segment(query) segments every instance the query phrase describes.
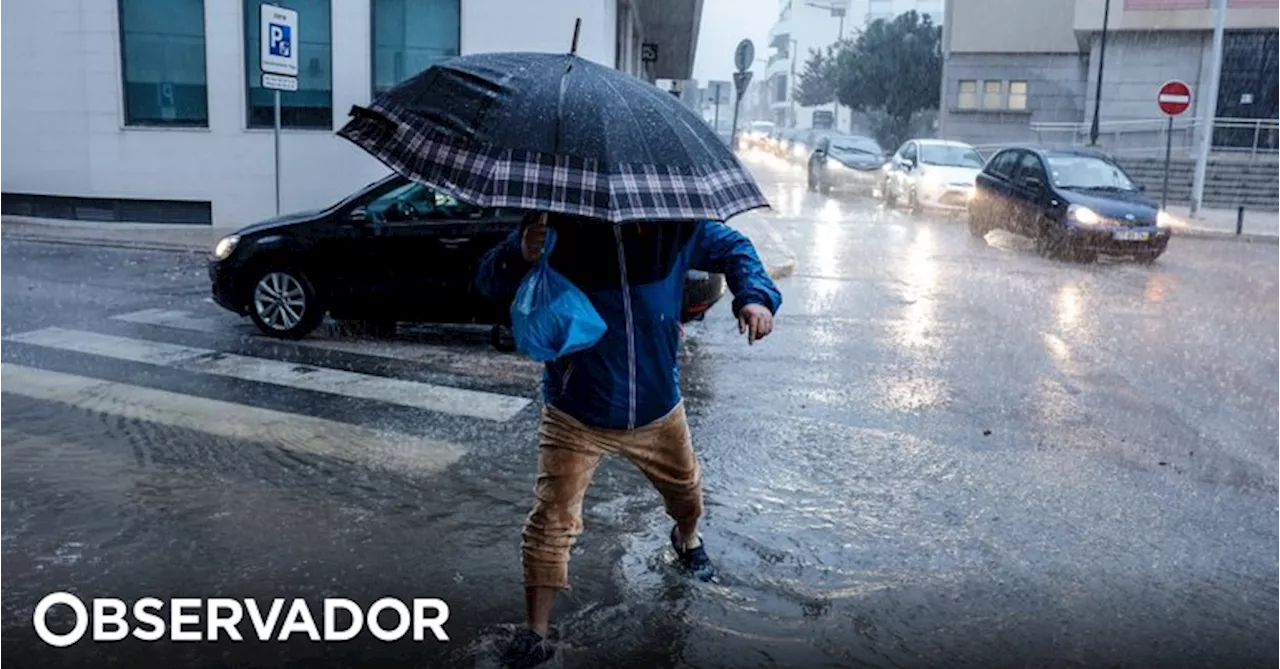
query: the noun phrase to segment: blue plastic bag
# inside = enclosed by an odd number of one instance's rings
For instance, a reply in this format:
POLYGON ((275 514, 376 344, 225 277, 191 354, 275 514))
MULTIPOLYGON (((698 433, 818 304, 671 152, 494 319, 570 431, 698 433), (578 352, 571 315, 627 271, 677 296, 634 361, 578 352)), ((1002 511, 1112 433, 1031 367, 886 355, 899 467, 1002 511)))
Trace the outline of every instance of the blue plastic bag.
POLYGON ((536 362, 547 362, 589 348, 597 343, 607 330, 607 326, 586 295, 563 275, 548 266, 548 259, 555 242, 555 231, 548 227, 542 255, 520 285, 510 309, 513 336, 518 350, 536 362))

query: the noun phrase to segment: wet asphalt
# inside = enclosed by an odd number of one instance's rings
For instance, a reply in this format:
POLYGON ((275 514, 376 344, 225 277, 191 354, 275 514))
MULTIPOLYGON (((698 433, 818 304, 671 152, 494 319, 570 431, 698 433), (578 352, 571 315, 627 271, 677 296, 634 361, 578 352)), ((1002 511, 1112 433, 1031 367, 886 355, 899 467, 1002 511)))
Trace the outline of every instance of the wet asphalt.
MULTIPOLYGON (((1084 265, 1040 259, 1025 239, 997 232, 973 240, 960 218, 889 211, 866 197, 807 193, 800 170, 771 157, 750 156, 774 209, 766 216, 799 261, 794 274, 778 282, 785 297, 773 337, 748 348, 724 300, 688 330, 681 370, 694 438, 705 471, 708 511, 702 533, 725 578, 721 585, 690 583, 672 567, 662 502, 627 462, 606 461, 586 496, 586 531, 572 555, 572 588, 557 604, 559 667, 1240 667, 1277 665, 1277 246, 1179 238, 1152 267, 1109 261, 1084 265)), ((494 422, 5 341, 3 362, 439 439, 465 446, 461 460, 431 475, 369 466, 356 454, 319 454, 268 440, 235 439, 129 418, 5 392, 3 396, 3 645, 10 666, 394 666, 497 666, 497 652, 523 615, 518 546, 536 466, 536 401, 507 422, 494 422), (62 650, 42 646, 32 631, 31 614, 41 596, 61 589, 92 597, 350 598, 366 605, 379 597, 440 597, 450 604, 449 643, 378 642, 365 635, 349 643, 79 644, 62 650)), ((489 348, 483 331, 405 327, 394 339, 424 346, 413 360, 362 354, 383 340, 328 351, 261 339, 248 325, 208 304, 204 258, 192 255, 5 241, 3 248, 3 336, 57 326, 536 399, 537 367, 489 348), (179 310, 213 320, 206 331, 176 330, 113 319, 141 309, 179 310)), ((316 337, 351 339, 350 331, 332 329, 316 337)), ((65 610, 55 609, 50 626, 66 625, 65 610)))

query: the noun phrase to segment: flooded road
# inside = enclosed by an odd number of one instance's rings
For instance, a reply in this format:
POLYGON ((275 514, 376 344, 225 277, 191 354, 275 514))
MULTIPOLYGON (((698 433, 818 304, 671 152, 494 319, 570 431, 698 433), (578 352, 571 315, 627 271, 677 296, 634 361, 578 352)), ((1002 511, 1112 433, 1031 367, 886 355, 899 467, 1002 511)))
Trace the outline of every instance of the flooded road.
MULTIPOLYGON (((889 211, 871 200, 808 193, 801 172, 760 156, 752 163, 775 210, 764 215, 797 258, 773 336, 748 348, 724 300, 688 330, 681 375, 707 487, 705 541, 726 578, 722 585, 693 584, 673 570, 662 503, 638 471, 615 459, 599 468, 584 507, 586 531, 573 553, 572 589, 559 600, 554 623, 562 651, 554 667, 730 667, 1275 666, 1277 639, 1277 261, 1275 245, 1177 239, 1154 266, 1055 263, 1036 256, 1027 240, 999 233, 973 240, 960 219, 889 211)), ((334 327, 299 344, 269 341, 207 302, 203 259, 174 254, 6 242, 3 247, 3 642, 14 666, 134 666, 147 659, 174 666, 497 666, 497 652, 523 615, 518 546, 536 464, 537 367, 488 348, 486 332, 408 327, 392 339, 369 339, 334 327), (451 605, 450 642, 240 644, 79 644, 63 650, 43 647, 32 632, 31 613, 41 596, 60 589, 91 597, 349 598, 366 605, 380 597, 440 597, 451 605)))

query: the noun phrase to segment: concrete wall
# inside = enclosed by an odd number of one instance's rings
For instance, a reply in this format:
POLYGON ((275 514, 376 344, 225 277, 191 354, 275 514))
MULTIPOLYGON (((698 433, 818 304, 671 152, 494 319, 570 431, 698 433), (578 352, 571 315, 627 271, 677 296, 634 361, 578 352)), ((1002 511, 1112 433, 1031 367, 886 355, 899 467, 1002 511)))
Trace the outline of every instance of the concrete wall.
POLYGON ((943 137, 981 145, 1033 141, 1034 137, 1029 130, 1031 122, 1052 122, 1079 121, 1083 112, 1086 61, 1081 54, 1024 54, 965 53, 951 55, 948 60, 943 83, 943 101, 940 108, 940 133, 943 137), (959 83, 962 79, 978 81, 980 105, 982 84, 986 80, 1003 81, 1007 97, 1008 81, 1026 81, 1028 85, 1026 110, 959 109, 959 83))
MULTIPOLYGON (((1150 31, 1213 30, 1215 0, 1112 0, 1108 24, 1109 30, 1150 31)), ((1280 26, 1280 0, 1229 0, 1225 26, 1226 30, 1241 29, 1275 29, 1280 26)), ((1074 30, 1092 32, 1101 30, 1106 0, 1063 0, 1062 5, 1074 5, 1074 30)))
POLYGON ((1080 51, 1072 26, 1075 16, 1073 0, 948 0, 945 23, 950 33, 950 52, 955 53, 1071 53, 1080 51))
MULTIPOLYGON (((1203 96, 1194 94, 1207 88, 1212 58, 1212 33, 1207 31, 1167 31, 1163 32, 1109 32, 1103 73, 1102 102, 1099 118, 1102 122, 1141 119, 1156 121, 1164 118, 1156 103, 1157 90, 1165 82, 1175 78, 1187 82, 1193 88, 1193 107, 1186 114, 1189 118, 1212 110, 1214 105, 1203 96)), ((1092 119, 1096 93, 1101 39, 1099 34, 1091 38, 1086 105, 1087 113, 1080 121, 1092 119)))
MULTIPOLYGON (((206 75, 209 119, 207 128, 181 129, 124 126, 119 30, 116 1, 45 0, 7 3, 0 38, 4 122, 2 127, 4 192, 68 196, 212 201, 214 225, 240 225, 274 215, 273 131, 246 128, 243 1, 205 0, 206 75)), ((286 211, 325 206, 387 172, 381 164, 333 133, 345 123, 350 106, 368 104, 372 89, 370 0, 332 0, 332 130, 285 129, 281 137, 282 209, 286 211)), ((616 59, 616 0, 463 0, 461 7, 461 53, 520 50, 564 51, 570 46, 575 17, 584 19, 578 54, 612 67, 616 59)))

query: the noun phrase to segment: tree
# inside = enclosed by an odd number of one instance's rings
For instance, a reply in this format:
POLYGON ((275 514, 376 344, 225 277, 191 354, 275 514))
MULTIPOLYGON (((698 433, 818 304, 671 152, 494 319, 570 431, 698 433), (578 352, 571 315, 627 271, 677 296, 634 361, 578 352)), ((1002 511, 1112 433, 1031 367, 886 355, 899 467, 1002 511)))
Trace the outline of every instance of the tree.
POLYGON ((793 89, 793 93, 798 104, 809 107, 826 104, 836 100, 835 81, 832 65, 834 61, 834 52, 830 49, 824 54, 821 50, 811 49, 809 58, 805 62, 803 71, 797 76, 797 81, 793 89))
POLYGON ((908 138, 913 117, 917 112, 938 108, 942 65, 940 28, 933 25, 929 17, 910 11, 887 21, 882 19, 873 22, 853 40, 843 42, 836 51, 830 65, 836 98, 842 104, 882 120, 873 131, 878 141, 887 148, 895 147, 908 138))

